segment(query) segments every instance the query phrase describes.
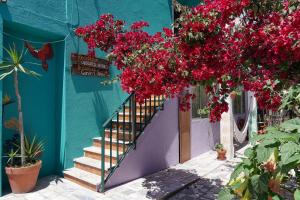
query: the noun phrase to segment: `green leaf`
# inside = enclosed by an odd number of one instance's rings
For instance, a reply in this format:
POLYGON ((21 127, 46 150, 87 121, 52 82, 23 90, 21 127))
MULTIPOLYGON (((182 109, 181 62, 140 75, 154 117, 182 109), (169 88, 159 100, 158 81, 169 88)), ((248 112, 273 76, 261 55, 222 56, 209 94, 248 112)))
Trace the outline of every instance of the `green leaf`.
POLYGON ((300 153, 299 155, 298 153, 290 157, 286 160, 284 164, 283 165, 282 161, 279 163, 280 167, 281 165, 283 169, 281 169, 285 172, 287 172, 294 168, 296 168, 300 163, 300 153))
MULTIPOLYGON (((41 75, 33 71, 29 70, 25 68, 22 69, 24 69, 24 73, 31 76, 36 77, 36 78, 41 76, 41 75)), ((20 66, 21 66, 21 65, 20 64, 20 66)))
POLYGON ((9 75, 13 73, 14 71, 15 70, 11 70, 11 71, 3 73, 0 75, 0 80, 2 80, 8 76, 9 75))
POLYGON ((283 165, 288 164, 290 163, 288 162, 291 162, 290 158, 295 154, 299 152, 300 152, 300 148, 298 143, 297 145, 295 142, 292 142, 290 141, 286 143, 281 146, 281 151, 280 149, 281 156, 281 160, 283 165))
POLYGON ((241 163, 237 165, 231 175, 230 180, 232 180, 238 178, 241 173, 245 171, 244 165, 245 164, 241 163))
POLYGON ((254 157, 254 150, 251 148, 247 148, 244 153, 244 155, 250 159, 254 157))
POLYGON ((300 200, 300 190, 298 189, 297 189, 294 194, 294 199, 296 200, 300 200))
POLYGON ((283 198, 277 195, 276 195, 272 197, 272 200, 283 200, 283 198))
POLYGON ((18 68, 21 72, 26 73, 25 70, 25 68, 20 64, 19 63, 18 68))
POLYGON ((268 192, 268 174, 265 173, 261 175, 255 175, 251 177, 251 183, 252 187, 256 194, 258 194, 258 195, 265 192, 268 192))
POLYGON ((267 148, 263 146, 258 146, 257 151, 257 161, 260 163, 262 163, 268 160, 273 152, 275 151, 275 148, 267 148))
POLYGON ((10 64, 5 62, 4 62, 0 64, 0 69, 5 68, 10 66, 10 64))
POLYGON ((231 200, 236 197, 235 196, 235 195, 232 194, 230 189, 226 187, 227 188, 223 188, 219 193, 218 196, 218 200, 231 200))

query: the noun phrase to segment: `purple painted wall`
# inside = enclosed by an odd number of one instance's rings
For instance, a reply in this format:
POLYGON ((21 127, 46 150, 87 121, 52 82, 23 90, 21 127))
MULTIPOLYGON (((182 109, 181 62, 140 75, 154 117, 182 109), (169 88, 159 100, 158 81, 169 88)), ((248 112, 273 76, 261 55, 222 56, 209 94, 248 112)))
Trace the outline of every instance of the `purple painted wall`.
POLYGON ((159 111, 154 117, 150 123, 145 130, 144 134, 139 137, 137 144, 137 149, 132 151, 127 155, 123 161, 120 166, 109 180, 107 184, 107 188, 119 185, 126 182, 145 176, 169 167, 170 166, 175 165, 179 163, 179 142, 178 119, 178 102, 176 98, 172 100, 167 100, 163 111, 159 111))
POLYGON ((214 124, 209 123, 209 119, 207 118, 196 118, 198 119, 193 119, 191 122, 191 156, 192 158, 213 149, 215 144, 220 142, 220 123, 212 123, 214 124))

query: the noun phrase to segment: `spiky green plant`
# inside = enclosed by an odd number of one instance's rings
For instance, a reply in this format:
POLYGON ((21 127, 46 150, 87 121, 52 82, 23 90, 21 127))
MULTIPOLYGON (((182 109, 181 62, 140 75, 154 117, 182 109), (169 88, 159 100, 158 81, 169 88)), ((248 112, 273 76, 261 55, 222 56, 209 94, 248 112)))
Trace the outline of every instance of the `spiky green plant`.
POLYGON ((36 163, 38 159, 41 155, 43 151, 44 147, 44 143, 42 141, 38 141, 36 140, 36 136, 34 136, 32 140, 25 136, 25 150, 26 162, 29 163, 36 163))
POLYGON ((14 166, 15 160, 15 159, 18 155, 18 153, 19 149, 15 150, 11 149, 10 152, 7 153, 8 160, 7 161, 8 166, 14 166))
POLYGON ((8 55, 8 59, 4 59, 4 61, 0 66, 0 80, 2 80, 7 77, 11 75, 13 75, 14 79, 14 83, 15 93, 17 98, 18 112, 18 122, 20 137, 21 161, 21 165, 25 165, 25 152, 24 131, 23 119, 22 106, 22 100, 19 91, 19 87, 18 72, 22 73, 35 77, 41 76, 39 74, 24 67, 23 64, 23 58, 27 51, 23 50, 19 52, 16 48, 15 43, 12 48, 10 45, 9 48, 4 48, 5 51, 8 55))

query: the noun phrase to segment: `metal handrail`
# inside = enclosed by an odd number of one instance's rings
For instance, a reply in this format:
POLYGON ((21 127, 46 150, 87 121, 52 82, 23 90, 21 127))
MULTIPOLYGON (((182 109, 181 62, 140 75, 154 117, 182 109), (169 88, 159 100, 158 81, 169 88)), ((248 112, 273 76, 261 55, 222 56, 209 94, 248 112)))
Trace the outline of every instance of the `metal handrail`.
POLYGON ((105 128, 111 121, 116 115, 118 112, 119 114, 120 109, 122 109, 122 108, 128 101, 131 97, 132 97, 133 93, 129 95, 124 101, 121 105, 122 106, 120 106, 115 110, 117 111, 114 111, 110 118, 104 122, 102 127, 105 128))
POLYGON ((123 160, 125 158, 129 151, 136 148, 136 142, 137 140, 156 113, 163 108, 164 104, 164 98, 160 96, 154 96, 154 99, 152 103, 152 97, 144 100, 144 106, 141 104, 137 104, 135 94, 130 94, 121 105, 103 125, 104 130, 101 141, 101 182, 100 191, 104 193, 106 182, 113 174, 123 160), (113 136, 112 129, 116 129, 116 135, 115 137, 117 145, 114 148, 116 154, 114 161, 112 156, 113 152, 112 140, 113 136), (109 130, 109 145, 105 139, 107 130, 109 130), (128 116, 128 120, 126 120, 126 109, 129 109, 128 116), (120 119, 120 112, 124 114, 120 119), (137 117, 137 113, 139 113, 139 120, 137 117), (137 108, 139 108, 139 112, 137 112, 137 108), (154 104, 152 108, 152 105, 154 101, 154 104), (107 164, 110 167, 106 167, 107 164), (104 152, 107 150, 108 152, 104 152))

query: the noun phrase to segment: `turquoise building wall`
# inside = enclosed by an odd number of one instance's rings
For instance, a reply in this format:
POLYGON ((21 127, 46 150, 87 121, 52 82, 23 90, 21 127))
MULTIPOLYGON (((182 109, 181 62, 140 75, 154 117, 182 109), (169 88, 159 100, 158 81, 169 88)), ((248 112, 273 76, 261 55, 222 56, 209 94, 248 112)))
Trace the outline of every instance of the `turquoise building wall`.
MULTIPOLYGON (((45 42, 61 40, 53 44, 54 56, 49 62, 49 71, 45 72, 40 67, 28 64, 28 67, 42 74, 42 78, 36 79, 22 75, 20 79, 20 88, 23 99, 23 104, 26 134, 31 136, 36 135, 45 142, 45 151, 42 157, 43 165, 40 175, 45 176, 52 174, 61 174, 62 170, 73 165, 73 158, 83 156, 82 148, 91 145, 93 137, 101 135, 102 129, 102 124, 121 103, 126 96, 118 84, 106 86, 99 84, 104 78, 84 77, 71 74, 71 66, 70 57, 71 53, 86 53, 87 49, 85 44, 73 34, 73 28, 95 22, 100 14, 109 13, 114 14, 116 18, 122 19, 129 23, 140 20, 148 21, 151 25, 147 30, 152 33, 158 31, 172 23, 172 9, 171 0, 145 0, 141 1, 131 0, 112 0, 90 1, 66 0, 50 0, 46 1, 38 0, 8 0, 7 3, 0 3, 0 56, 2 52, 2 37, 5 46, 14 43, 21 49, 23 45, 22 39, 40 42, 32 44, 38 48, 45 42)), ((7 79, 0 83, 0 94, 9 94, 14 99, 15 97, 11 79, 7 79)), ((12 104, 4 108, 4 121, 16 116, 16 105, 12 104)), ((0 139, 2 143, 8 138, 12 137, 12 131, 1 127, 0 139)), ((24 60, 30 62, 40 62, 28 54, 24 60)), ((7 187, 6 175, 2 173, 2 187, 7 187)), ((115 68, 111 66, 111 77, 119 73, 115 68)), ((5 164, 2 158, 2 171, 5 164)), ((98 56, 105 56, 100 51, 98 56)), ((0 152, 3 157, 2 150, 0 147, 0 152)))
POLYGON ((177 0, 178 2, 184 5, 186 5, 190 7, 193 7, 198 5, 202 0, 177 0))
MULTIPOLYGON (((3 44, 3 34, 1 34, 3 31, 3 19, 1 15, 0 18, 0 46, 4 45, 3 44)), ((3 151, 1 147, 2 147, 3 142, 2 127, 2 123, 0 123, 0 155, 2 158, 3 152, 3 151)), ((3 185, 2 178, 3 180, 2 175, 2 174, 0 171, 0 180, 2 184, 1 184, 0 191, 0 197, 2 194, 2 185, 3 185)), ((3 57, 3 48, 0 48, 0 60, 2 63, 3 57)), ((2 82, 0 82, 0 96, 2 96, 2 82)), ((2 169, 2 160, 0 157, 0 169, 2 169)), ((0 98, 0 102, 2 105, 2 98, 0 98)), ((1 111, 0 113, 2 113, 2 106, 0 107, 1 111)))

